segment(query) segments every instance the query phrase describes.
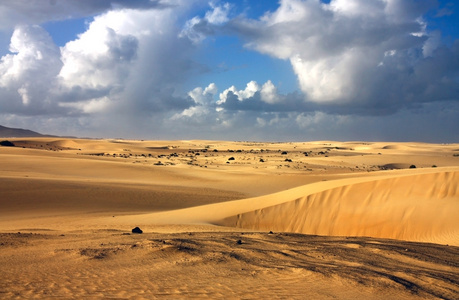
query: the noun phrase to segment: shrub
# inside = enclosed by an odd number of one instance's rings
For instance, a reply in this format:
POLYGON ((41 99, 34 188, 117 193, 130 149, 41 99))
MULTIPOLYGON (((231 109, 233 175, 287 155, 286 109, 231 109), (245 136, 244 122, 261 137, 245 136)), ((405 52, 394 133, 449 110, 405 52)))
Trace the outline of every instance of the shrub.
POLYGON ((409 168, 412 169, 417 167, 415 165, 411 165, 409 168))

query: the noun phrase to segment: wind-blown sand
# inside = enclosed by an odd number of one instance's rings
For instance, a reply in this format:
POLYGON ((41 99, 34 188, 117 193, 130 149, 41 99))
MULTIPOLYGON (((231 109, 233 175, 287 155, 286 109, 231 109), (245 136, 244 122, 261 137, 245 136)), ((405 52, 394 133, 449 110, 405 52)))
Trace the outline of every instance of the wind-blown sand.
POLYGON ((0 147, 0 298, 168 298, 175 297, 244 298, 385 299, 389 298, 408 299, 426 298, 459 299, 459 144, 334 142, 330 141, 303 143, 266 143, 211 141, 146 141, 45 138, 9 138, 17 147, 0 147), (144 230, 144 234, 130 234, 131 229, 138 226, 144 230))

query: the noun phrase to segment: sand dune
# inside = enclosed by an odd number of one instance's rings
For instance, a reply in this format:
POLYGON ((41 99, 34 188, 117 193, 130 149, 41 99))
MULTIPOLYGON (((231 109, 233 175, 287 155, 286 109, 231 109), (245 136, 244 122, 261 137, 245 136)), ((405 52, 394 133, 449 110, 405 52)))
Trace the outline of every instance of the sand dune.
POLYGON ((459 220, 459 169, 458 144, 323 141, 292 143, 269 143, 189 140, 184 141, 90 140, 49 137, 10 139, 17 147, 0 147, 0 299, 42 298, 139 299, 164 298, 200 298, 379 299, 459 299, 459 220), (145 231, 140 235, 130 234, 136 225, 145 231))
POLYGON ((265 196, 159 213, 137 215, 120 217, 116 220, 103 220, 99 223, 133 224, 137 223, 145 226, 157 224, 194 223, 215 224, 232 227, 266 231, 289 232, 335 236, 366 236, 424 242, 431 242, 454 245, 459 245, 459 231, 457 217, 459 209, 459 168, 454 168, 405 171, 371 177, 363 177, 316 183, 265 196))
POLYGON ((425 174, 402 176, 373 181, 350 184, 311 194, 276 205, 262 208, 230 217, 219 223, 224 225, 261 230, 271 230, 285 232, 338 236, 366 236, 424 242, 434 242, 459 246, 459 232, 457 214, 459 210, 459 170, 425 174))
POLYGON ((80 148, 82 143, 82 142, 75 139, 59 139, 49 142, 50 145, 53 145, 59 147, 70 149, 74 149, 76 150, 80 148))
POLYGON ((410 149, 410 147, 405 145, 397 144, 390 144, 392 145, 387 145, 381 148, 381 149, 390 150, 405 150, 410 149))

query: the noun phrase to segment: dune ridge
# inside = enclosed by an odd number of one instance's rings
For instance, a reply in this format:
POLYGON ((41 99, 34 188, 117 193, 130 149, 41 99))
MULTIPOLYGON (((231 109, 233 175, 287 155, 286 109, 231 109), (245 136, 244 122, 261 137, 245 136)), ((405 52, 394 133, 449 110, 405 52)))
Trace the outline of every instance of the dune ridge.
POLYGON ((228 217, 217 223, 221 225, 260 230, 270 230, 310 234, 338 236, 366 236, 424 242, 432 242, 459 245, 459 231, 457 227, 457 213, 459 209, 459 171, 443 171, 437 172, 395 177, 345 185, 310 194, 275 205, 262 208, 228 217))
POLYGON ((122 216, 115 221, 108 218, 97 221, 103 223, 156 225, 165 224, 210 224, 254 230, 285 232, 332 236, 364 236, 422 242, 431 242, 454 245, 459 245, 459 231, 457 225, 457 211, 459 211, 459 168, 440 168, 421 170, 403 170, 377 176, 352 178, 319 182, 268 195, 163 212, 138 215, 122 216))

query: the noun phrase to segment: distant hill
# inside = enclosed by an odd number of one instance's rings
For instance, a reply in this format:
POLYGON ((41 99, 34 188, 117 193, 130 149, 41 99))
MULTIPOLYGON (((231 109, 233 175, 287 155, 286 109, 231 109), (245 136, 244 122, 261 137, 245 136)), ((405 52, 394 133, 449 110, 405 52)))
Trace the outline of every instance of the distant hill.
POLYGON ((40 133, 25 129, 14 128, 10 128, 3 126, 0 125, 0 137, 41 137, 50 136, 41 134, 40 133))

